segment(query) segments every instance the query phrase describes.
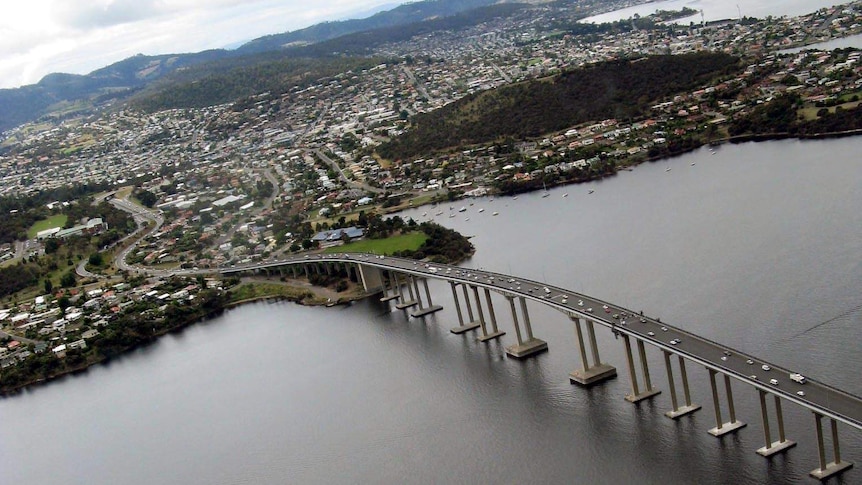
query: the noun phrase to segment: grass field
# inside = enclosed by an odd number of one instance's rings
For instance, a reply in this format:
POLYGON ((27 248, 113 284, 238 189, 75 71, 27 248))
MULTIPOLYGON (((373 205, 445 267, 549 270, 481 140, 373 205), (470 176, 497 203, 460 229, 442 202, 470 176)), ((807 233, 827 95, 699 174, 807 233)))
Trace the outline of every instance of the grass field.
POLYGON ((65 215, 55 215, 45 219, 41 220, 35 223, 28 231, 28 238, 34 238, 38 232, 55 227, 62 227, 66 224, 68 217, 65 215))
POLYGON ((428 238, 426 234, 418 232, 414 232, 384 239, 376 239, 362 240, 340 246, 328 248, 323 252, 327 253, 356 252, 390 255, 398 251, 418 249, 428 238))

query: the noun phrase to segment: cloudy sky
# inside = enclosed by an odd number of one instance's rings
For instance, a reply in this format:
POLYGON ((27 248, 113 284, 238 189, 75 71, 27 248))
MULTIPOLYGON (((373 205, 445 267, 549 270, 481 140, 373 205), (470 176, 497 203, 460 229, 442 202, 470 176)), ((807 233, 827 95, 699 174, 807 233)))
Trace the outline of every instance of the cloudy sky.
POLYGON ((336 20, 368 16, 382 6, 398 4, 400 0, 76 0, 17 0, 4 3, 0 17, 0 88, 16 87, 37 82, 46 74, 56 72, 83 74, 139 53, 150 55, 196 51, 229 46, 264 35, 294 30, 325 20, 336 20))

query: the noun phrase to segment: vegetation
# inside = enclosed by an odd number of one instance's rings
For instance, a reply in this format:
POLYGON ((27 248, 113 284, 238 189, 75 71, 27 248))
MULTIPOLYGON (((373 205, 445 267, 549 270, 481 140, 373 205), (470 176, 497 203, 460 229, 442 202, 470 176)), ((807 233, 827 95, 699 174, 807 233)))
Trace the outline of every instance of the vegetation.
POLYGON ((777 97, 768 103, 758 106, 745 116, 734 120, 728 129, 731 136, 750 135, 776 135, 811 136, 857 130, 862 130, 862 108, 855 100, 842 105, 835 106, 833 112, 826 108, 820 108, 815 119, 809 119, 801 113, 806 109, 802 100, 798 95, 785 95, 777 97), (843 108, 851 104, 852 108, 843 108))
POLYGON ((60 228, 64 227, 68 219, 68 215, 56 214, 33 224, 27 232, 27 237, 31 239, 36 237, 37 233, 47 229, 58 227, 60 228))
POLYGON ((358 252, 388 255, 393 255, 405 251, 417 251, 425 242, 429 236, 423 232, 411 232, 394 236, 383 239, 367 239, 358 241, 335 247, 327 248, 323 253, 358 252))
POLYGON ((642 116, 658 100, 707 83, 712 79, 730 74, 739 69, 738 59, 722 53, 695 53, 682 55, 655 56, 633 60, 612 61, 566 72, 549 78, 519 83, 473 94, 437 110, 419 115, 411 120, 411 127, 404 135, 378 147, 378 154, 387 159, 403 159, 447 148, 489 142, 510 137, 517 139, 535 137, 593 120, 612 118, 627 120, 642 116))

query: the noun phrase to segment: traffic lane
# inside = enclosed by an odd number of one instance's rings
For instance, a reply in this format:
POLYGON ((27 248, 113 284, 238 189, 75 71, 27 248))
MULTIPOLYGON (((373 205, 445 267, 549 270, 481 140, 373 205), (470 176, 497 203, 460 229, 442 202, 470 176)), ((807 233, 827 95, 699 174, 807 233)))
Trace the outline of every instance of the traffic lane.
POLYGON ((756 381, 782 397, 788 397, 830 410, 856 422, 862 422, 862 409, 853 397, 837 392, 822 384, 813 381, 807 380, 805 384, 800 384, 790 379, 789 375, 791 371, 770 365, 770 370, 765 372, 762 368, 763 362, 755 359, 753 364, 747 364, 748 357, 735 353, 731 350, 732 355, 725 360, 721 360, 721 354, 716 355, 716 347, 712 344, 698 339, 690 338, 675 346, 682 352, 686 352, 712 364, 719 369, 725 369, 729 372, 748 379, 752 376, 756 376, 756 381), (770 384, 770 379, 776 379, 777 385, 770 384), (797 391, 802 391, 806 394, 802 396, 797 395, 797 391))
POLYGON ((763 371, 763 361, 752 359, 752 364, 747 363, 750 357, 713 342, 699 338, 681 329, 675 328, 621 307, 608 305, 598 300, 576 297, 583 296, 576 293, 560 291, 556 288, 543 286, 537 282, 517 280, 510 282, 511 277, 497 273, 489 273, 481 270, 461 271, 461 275, 438 271, 434 272, 428 268, 406 265, 401 267, 409 270, 426 272, 432 275, 460 279, 467 283, 478 283, 504 291, 517 292, 524 296, 539 300, 547 300, 582 313, 590 313, 593 318, 611 326, 623 327, 645 341, 662 343, 672 349, 678 349, 680 354, 690 353, 697 358, 746 380, 753 375, 757 377, 756 381, 783 397, 789 397, 831 410, 857 422, 862 418, 858 404, 854 398, 834 391, 829 388, 811 381, 799 384, 789 378, 790 370, 770 366, 770 371, 763 371), (778 385, 770 384, 769 379, 776 379, 778 385), (796 395, 797 391, 805 391, 805 396, 796 395), (578 305, 574 298, 583 301, 583 305, 578 305), (680 339, 678 344, 672 344, 676 339, 680 339), (594 312, 586 312, 591 307, 594 312), (618 315, 617 319, 613 318, 614 313, 618 315), (732 355, 725 355, 725 350, 732 355))

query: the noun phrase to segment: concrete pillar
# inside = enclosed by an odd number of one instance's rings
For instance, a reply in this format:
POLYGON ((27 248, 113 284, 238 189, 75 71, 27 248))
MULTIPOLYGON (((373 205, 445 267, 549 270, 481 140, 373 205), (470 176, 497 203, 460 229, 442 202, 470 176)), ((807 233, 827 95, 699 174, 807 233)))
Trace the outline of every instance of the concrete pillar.
POLYGON ((779 430, 781 436, 779 441, 772 442, 770 430, 766 400, 766 392, 762 390, 758 389, 760 401, 764 432, 765 446, 757 450, 757 453, 765 457, 769 457, 773 455, 787 450, 795 446, 796 442, 784 439, 784 434, 783 417, 780 411, 780 401, 776 394, 777 415, 779 430))
MULTIPOLYGON (((570 318, 574 323, 581 358, 582 368, 571 372, 569 375, 570 383, 588 386, 617 376, 616 367, 601 363, 595 363, 591 366, 589 363, 581 325, 582 319, 571 315, 570 318)), ((589 322, 591 328, 593 322, 589 322)))
MULTIPOLYGON (((380 299, 380 301, 385 302, 400 298, 400 292, 396 282, 393 280, 395 273, 389 272, 384 273, 383 284, 383 295, 380 299), (388 293, 391 288, 392 293, 390 294, 388 293)), ((349 270, 348 275, 349 277, 349 270)))
POLYGON ((586 320, 586 325, 587 331, 589 338, 592 356, 593 356, 593 365, 596 366, 600 365, 600 360, 599 349, 597 343, 593 321, 591 320, 586 320))
POLYGON ((471 320, 465 324, 462 311, 460 305, 458 294, 456 287, 456 283, 452 281, 449 281, 457 314, 459 323, 460 326, 450 329, 450 332, 457 334, 463 333, 478 327, 479 325, 471 320))
POLYGON ((383 275, 381 269, 371 266, 359 265, 359 274, 361 282, 366 293, 372 294, 380 292, 383 287, 383 275))
POLYGON ((488 309, 491 326, 491 334, 498 335, 500 336, 506 333, 499 330, 492 301, 490 291, 487 287, 484 290, 487 307, 488 309))
POLYGON ((482 332, 482 337, 480 337, 480 340, 488 335, 487 328, 482 309, 481 302, 478 291, 478 287, 472 286, 472 290, 474 295, 479 322, 482 332))
POLYGON ((854 463, 841 460, 837 424, 836 419, 830 419, 832 436, 834 458, 832 462, 827 463, 826 458, 823 437, 822 425, 821 420, 823 416, 814 412, 817 437, 819 461, 819 467, 811 471, 810 475, 821 480, 825 480, 846 470, 852 467, 854 463))
MULTIPOLYGON (((425 292, 428 302, 428 307, 422 308, 421 298, 419 298, 419 310, 416 311, 410 314, 413 317, 423 317, 429 314, 439 311, 443 309, 443 307, 439 305, 434 305, 432 301, 430 292, 426 278, 421 278, 424 288, 425 292)), ((419 290, 417 285, 416 290, 418 296, 419 290)))
POLYGON ((462 288, 468 315, 469 322, 474 323, 478 326, 478 322, 475 321, 471 303, 470 302, 470 297, 468 293, 468 285, 462 283, 462 288))
POLYGON ((524 297, 520 297, 519 299, 525 326, 527 341, 531 341, 534 340, 528 310, 526 303, 526 299, 524 297))
MULTIPOLYGON (((626 353, 627 365, 629 370, 631 381, 631 393, 625 396, 625 399, 630 402, 635 403, 659 394, 661 391, 652 387, 647 374, 645 376, 645 389, 641 392, 638 381, 637 370, 634 362, 631 343, 629 335, 623 333, 622 335, 626 353)), ((641 352, 640 357, 643 361, 641 364, 645 369, 646 363, 645 356, 642 347, 638 347, 641 352)))
POLYGON ((396 284, 398 288, 398 294, 400 303, 396 304, 395 307, 401 310, 417 305, 417 303, 413 295, 413 291, 410 285, 412 276, 407 275, 407 281, 405 281, 404 286, 406 286, 408 290, 408 298, 405 298, 403 291, 401 282, 398 279, 397 273, 395 273, 395 278, 396 284))
POLYGON ((627 366, 630 374, 631 388, 631 394, 627 395, 626 399, 632 402, 636 402, 635 398, 640 394, 637 376, 635 371, 629 336, 623 333, 623 338, 626 352, 627 366))
POLYGON ((715 412, 716 426, 708 431, 713 436, 719 437, 729 433, 734 432, 746 426, 746 423, 736 420, 735 410, 730 380, 728 375, 724 374, 726 394, 730 417, 730 421, 726 423, 723 422, 717 388, 715 380, 716 371, 712 369, 708 369, 710 377, 710 381, 713 398, 713 403, 715 412))
POLYGON ((520 327, 518 323, 518 319, 513 297, 507 295, 506 297, 510 305, 513 320, 516 333, 516 338, 519 345, 523 343, 523 340, 521 334, 520 327))
POLYGON ((670 358, 670 352, 663 350, 664 358, 668 376, 669 385, 672 401, 673 409, 664 414, 671 419, 678 419, 683 416, 701 409, 701 405, 695 405, 691 403, 690 393, 684 359, 678 355, 678 361, 680 369, 680 376, 683 387, 683 394, 685 401, 684 406, 679 406, 677 400, 675 384, 672 369, 672 364, 670 358))
MULTIPOLYGON (((415 297, 418 303, 419 311, 423 311, 423 303, 421 299, 421 294, 418 285, 418 278, 414 276, 411 276, 410 279, 411 280, 413 289, 415 289, 415 297)), ((411 295, 413 294, 411 291, 411 295)))
POLYGON ((646 358, 644 344, 642 340, 638 339, 637 341, 639 356, 641 361, 642 371, 644 378, 645 386, 648 390, 653 388, 651 381, 648 365, 648 362, 646 358))
POLYGON ((518 344, 506 347, 506 355, 515 358, 525 358, 540 352, 546 351, 548 347, 546 342, 540 339, 534 338, 533 336, 525 299, 521 296, 521 306, 524 318, 525 326, 525 330, 527 338, 523 340, 519 325, 514 302, 514 297, 506 295, 506 297, 509 301, 512 313, 518 344))

